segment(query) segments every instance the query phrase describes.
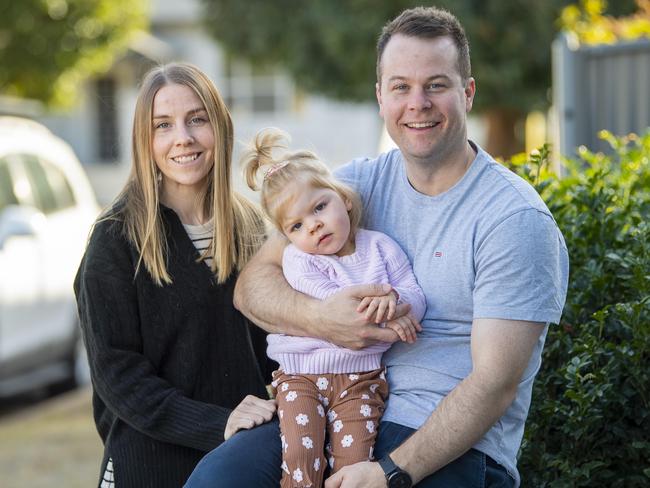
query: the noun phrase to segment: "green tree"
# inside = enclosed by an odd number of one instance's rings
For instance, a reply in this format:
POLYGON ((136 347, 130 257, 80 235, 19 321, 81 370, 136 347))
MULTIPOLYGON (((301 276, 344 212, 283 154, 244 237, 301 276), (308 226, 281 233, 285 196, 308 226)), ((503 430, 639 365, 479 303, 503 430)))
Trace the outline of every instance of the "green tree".
POLYGON ((146 24, 145 0, 24 0, 18 1, 2 0, 0 9, 0 93, 18 97, 32 98, 56 105, 63 105, 72 101, 79 82, 89 75, 101 72, 109 68, 116 53, 125 48, 131 34, 146 24))
MULTIPOLYGON (((312 0, 303 2, 292 0, 250 0, 246 2, 235 0, 203 0, 206 7, 206 26, 231 54, 251 59, 256 63, 281 64, 291 73, 298 85, 306 90, 346 100, 370 100, 374 98, 375 69, 375 43, 382 26, 404 9, 422 4, 420 0, 312 0)), ((554 22, 566 0, 549 0, 542 2, 519 0, 500 1, 440 0, 436 5, 450 9, 464 23, 472 48, 473 73, 478 85, 475 109, 490 114, 493 129, 506 130, 506 136, 490 135, 498 154, 510 155, 521 146, 506 144, 513 140, 513 126, 520 116, 532 108, 544 106, 547 102, 546 93, 550 83, 550 44, 554 35, 554 22), (506 125, 495 125, 502 120, 506 125)))
MULTIPOLYGON (((346 100, 372 100, 374 96, 375 72, 375 44, 382 26, 404 9, 423 4, 421 0, 248 0, 203 0, 207 28, 232 55, 250 59, 257 64, 279 64, 285 67, 302 89, 346 100)), ((549 106, 547 93, 551 83, 550 44, 556 33, 556 21, 562 9, 571 0, 547 0, 543 1, 517 0, 484 1, 470 0, 439 0, 434 3, 453 12, 465 26, 470 41, 473 73, 477 81, 476 111, 485 113, 489 122, 488 150, 496 155, 508 156, 522 149, 522 140, 515 135, 516 124, 529 110, 549 106)), ((635 0, 616 1, 614 13, 632 11, 635 0)))

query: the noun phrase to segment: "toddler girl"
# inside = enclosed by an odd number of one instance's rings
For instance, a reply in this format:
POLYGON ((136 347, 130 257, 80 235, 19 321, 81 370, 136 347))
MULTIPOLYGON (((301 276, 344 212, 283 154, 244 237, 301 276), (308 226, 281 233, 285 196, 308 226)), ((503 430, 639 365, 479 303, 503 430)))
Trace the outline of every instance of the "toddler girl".
MULTIPOLYGON (((261 202, 263 210, 290 242, 283 253, 283 273, 293 289, 322 300, 347 286, 370 283, 389 283, 394 289, 387 296, 363 297, 358 310, 395 331, 402 341, 415 342, 415 324, 425 315, 425 298, 417 283, 406 255, 394 241, 384 234, 357 228, 361 215, 360 199, 352 190, 334 179, 325 165, 312 153, 305 151, 289 153, 286 144, 287 137, 279 130, 267 129, 258 133, 253 147, 244 156, 245 173, 248 186, 255 190, 258 172, 262 168, 261 202), (397 302, 411 304, 411 314, 393 320, 397 302)), ((332 473, 347 465, 372 459, 372 450, 387 391, 387 385, 380 363, 382 354, 391 344, 382 343, 360 350, 346 349, 320 339, 273 334, 268 336, 267 355, 279 363, 280 369, 273 374, 282 437, 283 463, 282 487, 321 487, 325 469, 324 445, 327 432, 329 442, 326 447, 328 463, 332 473)))

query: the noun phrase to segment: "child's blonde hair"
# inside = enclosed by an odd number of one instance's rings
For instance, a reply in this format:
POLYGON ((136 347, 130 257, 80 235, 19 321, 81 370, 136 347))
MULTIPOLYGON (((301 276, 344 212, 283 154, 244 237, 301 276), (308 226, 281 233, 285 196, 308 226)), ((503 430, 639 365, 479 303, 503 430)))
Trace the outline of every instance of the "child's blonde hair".
POLYGON ((345 202, 350 202, 352 208, 349 212, 351 235, 353 236, 360 223, 362 212, 361 202, 356 192, 346 185, 336 180, 325 164, 321 162, 315 154, 309 151, 290 152, 288 148, 289 135, 279 129, 267 128, 258 132, 253 143, 242 156, 242 163, 247 186, 256 191, 261 190, 261 205, 264 212, 282 233, 282 220, 292 200, 285 190, 289 183, 302 182, 315 188, 330 189, 338 193, 345 202), (258 186, 260 176, 262 181, 258 186))

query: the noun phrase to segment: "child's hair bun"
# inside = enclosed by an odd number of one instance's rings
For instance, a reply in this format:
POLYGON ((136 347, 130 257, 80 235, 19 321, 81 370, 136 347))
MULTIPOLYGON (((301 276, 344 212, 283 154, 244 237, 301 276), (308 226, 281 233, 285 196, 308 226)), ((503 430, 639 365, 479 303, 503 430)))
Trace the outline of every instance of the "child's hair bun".
POLYGON ((266 128, 258 132, 252 144, 242 155, 241 163, 243 167, 245 179, 248 186, 253 190, 259 190, 258 182, 260 169, 264 170, 264 173, 268 172, 273 166, 282 163, 287 155, 290 138, 286 132, 276 128, 266 128))

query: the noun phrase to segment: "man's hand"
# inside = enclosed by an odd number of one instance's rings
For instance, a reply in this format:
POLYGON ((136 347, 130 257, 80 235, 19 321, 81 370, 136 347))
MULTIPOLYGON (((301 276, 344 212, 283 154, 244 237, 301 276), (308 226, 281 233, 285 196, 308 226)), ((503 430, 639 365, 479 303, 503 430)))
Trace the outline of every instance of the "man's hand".
POLYGON ((416 336, 417 332, 422 330, 420 324, 414 321, 410 314, 408 314, 398 318, 387 322, 385 327, 395 331, 399 336, 402 341, 409 343, 414 343, 417 338, 416 336))
MULTIPOLYGON (((372 321, 367 319, 364 313, 358 310, 364 298, 385 296, 391 293, 390 285, 371 284, 350 286, 334 294, 322 301, 313 301, 317 309, 313 315, 318 321, 313 325, 318 328, 318 335, 340 346, 352 349, 360 349, 379 342, 394 342, 400 339, 393 330, 379 327, 372 321)), ((407 304, 400 304, 395 307, 394 317, 401 317, 407 314, 411 306, 407 304)))
POLYGON ((365 312, 365 317, 367 321, 373 321, 373 317, 375 323, 379 324, 393 319, 397 303, 397 293, 392 289, 388 294, 381 296, 369 296, 362 299, 357 309, 358 312, 365 312))
POLYGON ((330 477, 325 481, 324 488, 385 488, 387 484, 385 476, 378 462, 361 462, 343 468, 330 477))
POLYGON ((252 395, 247 395, 242 401, 231 413, 228 419, 224 433, 224 440, 227 440, 238 431, 244 429, 249 429, 262 424, 271 420, 276 410, 276 405, 274 400, 265 400, 252 395))

